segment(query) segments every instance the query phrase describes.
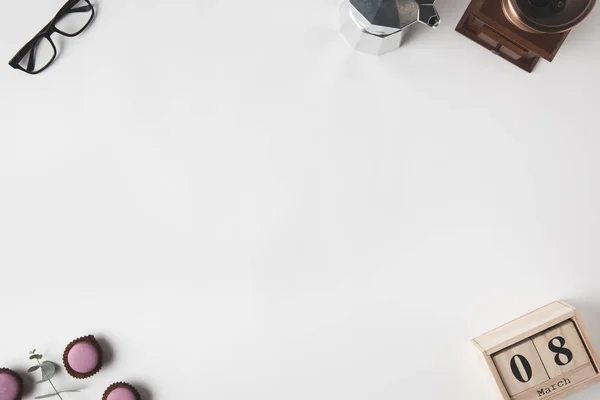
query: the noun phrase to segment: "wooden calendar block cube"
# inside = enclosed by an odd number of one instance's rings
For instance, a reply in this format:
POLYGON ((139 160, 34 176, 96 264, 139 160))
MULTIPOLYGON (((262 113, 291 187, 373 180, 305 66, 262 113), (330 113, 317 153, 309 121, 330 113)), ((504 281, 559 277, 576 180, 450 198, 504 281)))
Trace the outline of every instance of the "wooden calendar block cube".
POLYGON ((567 321, 534 337, 533 342, 537 352, 541 359, 550 378, 554 378, 565 374, 574 370, 591 364, 591 360, 587 350, 576 327, 572 321, 567 321))
POLYGON ((492 356, 493 363, 496 367, 509 395, 514 396, 549 380, 550 378, 532 340, 527 340, 504 350, 492 356))
POLYGON ((475 344, 481 352, 499 390, 501 399, 509 400, 560 399, 599 381, 598 358, 587 333, 576 310, 565 302, 557 301, 506 324, 473 340, 475 344))

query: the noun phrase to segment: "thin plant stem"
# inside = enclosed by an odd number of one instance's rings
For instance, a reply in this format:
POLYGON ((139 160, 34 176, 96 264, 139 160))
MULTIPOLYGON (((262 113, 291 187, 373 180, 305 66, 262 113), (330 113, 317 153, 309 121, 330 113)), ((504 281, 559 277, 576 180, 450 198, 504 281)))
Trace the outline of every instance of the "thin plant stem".
MULTIPOLYGON (((58 391, 52 382, 51 379, 48 379, 48 381, 52 387, 55 391, 55 392, 59 399, 63 400, 58 391)), ((37 361, 41 368, 41 364, 38 358, 37 361)), ((42 368, 42 374, 43 378, 45 378, 44 373, 42 368)))

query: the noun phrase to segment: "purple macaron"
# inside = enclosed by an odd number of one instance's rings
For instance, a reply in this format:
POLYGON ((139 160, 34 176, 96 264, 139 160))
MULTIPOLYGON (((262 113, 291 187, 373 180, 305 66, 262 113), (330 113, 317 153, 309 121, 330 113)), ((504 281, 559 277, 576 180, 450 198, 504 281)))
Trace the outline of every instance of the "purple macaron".
POLYGON ((13 371, 9 369, 4 368, 0 368, 0 400, 21 400, 23 387, 23 383, 21 378, 18 374, 13 371))
POLYGON ((100 346, 93 335, 82 337, 71 342, 66 348, 63 354, 63 363, 68 373, 75 378, 80 379, 89 378, 98 372, 102 366, 102 351, 100 346))
POLYGON ((118 382, 109 386, 104 393, 102 400, 140 400, 141 398, 137 390, 131 385, 127 383, 123 382, 118 382))

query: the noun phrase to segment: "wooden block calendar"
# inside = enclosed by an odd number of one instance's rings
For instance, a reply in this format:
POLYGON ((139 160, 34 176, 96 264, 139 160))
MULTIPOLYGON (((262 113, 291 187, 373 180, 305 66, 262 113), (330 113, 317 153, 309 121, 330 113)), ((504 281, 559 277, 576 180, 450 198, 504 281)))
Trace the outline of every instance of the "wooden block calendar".
POLYGON ((557 301, 521 317, 474 339, 474 343, 481 352, 499 390, 501 399, 507 400, 560 399, 599 381, 598 357, 576 309, 565 302, 557 301))

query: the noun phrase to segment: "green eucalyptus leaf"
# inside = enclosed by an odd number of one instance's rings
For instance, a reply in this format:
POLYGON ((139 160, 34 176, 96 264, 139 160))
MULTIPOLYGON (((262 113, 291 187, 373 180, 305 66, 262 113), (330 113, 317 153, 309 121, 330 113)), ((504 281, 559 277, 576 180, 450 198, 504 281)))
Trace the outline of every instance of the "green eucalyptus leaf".
POLYGON ((44 361, 41 365, 42 379, 36 382, 37 384, 45 382, 51 379, 54 375, 56 371, 56 365, 53 363, 49 361, 44 361))
POLYGON ((31 367, 26 371, 29 372, 34 372, 41 367, 39 365, 35 365, 31 367))
POLYGON ((38 359, 42 359, 42 355, 36 354, 34 354, 29 357, 30 360, 36 359, 40 360, 38 359))
POLYGON ((43 362, 42 363, 42 372, 43 372, 47 375, 54 375, 54 374, 56 371, 56 364, 55 364, 51 361, 45 361, 43 362))
POLYGON ((42 370, 42 374, 47 378, 49 379, 53 377, 56 371, 56 366, 53 362, 49 361, 43 361, 41 365, 42 370))

